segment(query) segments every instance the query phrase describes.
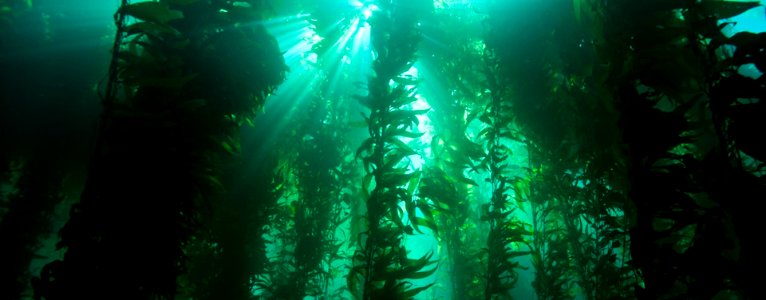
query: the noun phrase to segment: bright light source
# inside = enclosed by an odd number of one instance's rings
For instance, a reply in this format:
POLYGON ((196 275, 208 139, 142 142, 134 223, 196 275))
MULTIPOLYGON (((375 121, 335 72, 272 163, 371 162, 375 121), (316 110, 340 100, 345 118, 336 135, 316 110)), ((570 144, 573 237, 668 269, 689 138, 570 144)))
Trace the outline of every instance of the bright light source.
POLYGON ((364 5, 361 1, 355 0, 351 0, 353 1, 349 1, 349 4, 357 8, 360 8, 364 6, 364 5))
POLYGON ((309 53, 306 57, 306 61, 308 61, 310 63, 316 64, 318 61, 318 55, 315 53, 309 53))
POLYGON ((373 4, 368 4, 362 11, 363 16, 364 14, 365 19, 369 19, 372 16, 373 12, 378 11, 379 9, 379 7, 377 5, 373 4))

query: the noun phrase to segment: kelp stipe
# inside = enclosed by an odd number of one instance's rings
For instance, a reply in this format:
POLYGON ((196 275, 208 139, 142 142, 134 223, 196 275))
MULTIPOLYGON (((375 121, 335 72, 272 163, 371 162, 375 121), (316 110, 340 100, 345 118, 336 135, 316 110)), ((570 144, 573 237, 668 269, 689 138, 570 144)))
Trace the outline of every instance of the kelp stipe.
POLYGON ((489 230, 487 238, 486 259, 486 283, 484 295, 484 299, 511 299, 510 292, 516 284, 519 278, 518 269, 526 268, 517 261, 519 257, 528 255, 529 251, 521 250, 521 246, 526 243, 527 238, 530 234, 526 225, 515 214, 519 203, 525 199, 518 197, 512 198, 512 184, 514 180, 508 175, 507 168, 512 154, 510 149, 503 140, 516 138, 511 126, 514 122, 508 97, 510 96, 508 86, 504 85, 499 75, 498 63, 494 50, 488 49, 484 52, 485 75, 489 89, 488 100, 484 110, 476 117, 487 127, 480 133, 479 138, 483 140, 486 155, 482 162, 489 172, 489 176, 486 180, 491 186, 491 197, 489 203, 483 204, 481 209, 482 221, 488 222, 489 230))
POLYGON ((300 114, 291 135, 286 136, 283 152, 293 154, 281 159, 288 177, 288 193, 281 199, 275 215, 271 219, 272 231, 276 231, 270 243, 279 250, 269 263, 269 268, 257 281, 257 293, 268 298, 285 299, 302 299, 306 297, 330 296, 330 283, 339 272, 336 265, 345 258, 341 249, 345 242, 337 238, 337 230, 348 218, 349 201, 342 191, 350 186, 349 172, 354 169, 349 158, 351 149, 344 144, 341 135, 344 123, 336 121, 340 103, 335 103, 324 98, 320 92, 326 85, 321 79, 315 87, 318 93, 310 97, 305 114, 300 114), (295 144, 288 141, 302 139, 303 143, 295 144), (328 118, 336 122, 327 122, 328 118))
MULTIPOLYGON (((83 183, 68 181, 70 168, 87 169, 82 159, 67 163, 79 140, 58 138, 68 145, 47 143, 65 125, 90 123, 69 117, 63 109, 77 111, 97 88, 104 97, 98 144, 85 191, 61 234, 62 261, 51 262, 33 282, 38 299, 94 298, 299 299, 310 297, 333 299, 528 299, 746 299, 758 297, 763 257, 760 253, 757 201, 765 197, 766 151, 762 145, 765 33, 740 32, 744 24, 731 24, 746 11, 762 16, 763 7, 754 1, 710 0, 492 0, 488 1, 324 0, 161 0, 123 3, 110 77, 94 88, 109 57, 71 64, 91 51, 71 55, 103 33, 90 26, 109 26, 112 13, 100 11, 101 25, 79 23, 83 5, 60 5, 54 0, 0 0, 0 86, 0 191, 0 241, 7 242, 0 251, 0 294, 14 300, 29 282, 24 275, 48 255, 33 248, 47 223, 59 223, 60 216, 48 213, 83 183), (294 69, 264 118, 252 119, 286 74, 285 60, 294 69), (88 35, 68 36, 64 19, 88 35), (254 122, 257 130, 245 129, 240 150, 239 126, 254 122), (90 85, 76 93, 77 84, 90 85)), ((108 38, 100 53, 108 54, 108 38)))
POLYGON ((436 267, 431 259, 432 254, 414 259, 410 259, 402 239, 408 228, 420 231, 419 226, 427 226, 436 229, 427 204, 416 200, 413 194, 420 180, 419 171, 410 171, 406 156, 418 154, 402 141, 399 137, 417 137, 422 134, 411 132, 418 122, 416 115, 424 112, 408 110, 407 106, 414 101, 415 82, 410 78, 400 75, 412 66, 419 39, 417 23, 422 14, 429 13, 430 1, 386 1, 378 3, 379 11, 375 12, 370 19, 372 43, 375 55, 372 74, 368 82, 368 96, 358 98, 371 112, 365 116, 370 136, 357 150, 357 156, 362 160, 366 173, 361 187, 366 195, 366 211, 367 229, 354 238, 358 247, 354 255, 352 268, 348 276, 349 290, 356 296, 362 299, 410 299, 433 284, 413 288, 408 279, 425 278, 434 272, 436 267), (417 216, 416 210, 423 212, 423 218, 417 216), (399 205, 405 206, 406 213, 399 205))
POLYGON ((536 275, 533 285, 539 296, 546 299, 570 299, 580 288, 585 297, 593 299, 630 297, 634 274, 628 264, 629 256, 616 257, 626 249, 624 213, 629 207, 619 178, 625 176, 622 159, 618 156, 620 142, 612 106, 599 90, 599 77, 594 76, 596 51, 587 45, 591 33, 580 25, 573 13, 580 3, 568 1, 537 3, 523 1, 514 7, 497 2, 490 11, 490 30, 488 44, 497 54, 497 78, 510 92, 508 108, 520 138, 525 143, 529 160, 527 173, 514 179, 514 194, 529 202, 533 234, 530 244, 536 275), (540 17, 547 15, 560 16, 553 20, 540 17))
POLYGON ((738 275, 763 263, 763 256, 753 254, 752 238, 757 235, 743 220, 758 218, 746 200, 764 194, 763 183, 743 168, 741 154, 759 156, 760 147, 750 147, 748 134, 740 135, 741 125, 758 127, 759 122, 751 123, 752 114, 739 114, 744 110, 759 111, 763 89, 737 71, 742 64, 760 59, 764 55, 751 52, 762 39, 747 33, 727 37, 722 34, 720 21, 760 5, 756 2, 702 1, 694 2, 677 2, 651 1, 642 3, 590 1, 595 21, 601 23, 603 36, 599 37, 600 59, 609 64, 608 89, 620 114, 619 124, 626 148, 630 187, 628 195, 635 205, 634 226, 630 230, 633 263, 641 272, 644 284, 637 289, 636 296, 641 299, 680 297, 689 298, 710 298, 731 296, 750 299, 759 293, 754 279, 738 275), (737 46, 733 54, 727 56, 724 45, 737 46))
POLYGON ((184 253, 188 258, 186 273, 179 277, 179 292, 178 297, 200 299, 251 299, 256 277, 267 272, 270 266, 267 256, 267 242, 264 237, 275 213, 280 198, 286 191, 285 178, 280 159, 276 154, 270 154, 259 160, 245 159, 235 167, 228 170, 229 174, 222 179, 231 187, 217 200, 215 211, 205 223, 210 225, 196 232, 194 236, 184 247, 184 253))
POLYGON ((212 195, 219 193, 221 188, 216 165, 238 150, 237 127, 261 108, 266 96, 283 80, 286 69, 275 42, 262 27, 233 26, 260 14, 259 1, 248 1, 249 6, 241 7, 227 1, 168 1, 123 3, 118 13, 118 30, 111 75, 109 79, 97 148, 91 163, 89 178, 79 204, 72 208, 70 220, 62 230, 59 247, 68 249, 63 260, 52 263, 44 268, 36 293, 47 299, 93 298, 118 296, 131 299, 173 298, 178 291, 176 278, 183 272, 185 261, 183 247, 199 227, 199 217, 209 213, 212 195), (129 25, 124 22, 126 15, 138 21, 129 25))
POLYGON ((428 102, 433 108, 429 116, 434 125, 434 134, 430 144, 431 156, 427 160, 417 194, 425 201, 433 201, 434 217, 439 229, 437 237, 446 253, 447 259, 440 267, 440 271, 449 275, 448 283, 438 288, 451 290, 451 299, 479 299, 483 297, 486 279, 485 272, 485 261, 477 258, 482 255, 487 232, 482 230, 482 222, 478 213, 481 197, 476 179, 486 168, 482 164, 486 155, 481 143, 469 137, 469 126, 476 118, 466 118, 466 114, 482 110, 485 99, 482 95, 484 80, 481 70, 483 63, 482 53, 469 46, 480 42, 480 23, 483 17, 477 14, 467 18, 470 22, 457 18, 463 11, 458 8, 440 9, 425 21, 438 21, 439 27, 425 27, 423 34, 434 39, 423 43, 421 66, 434 66, 437 73, 426 79, 428 85, 450 87, 443 89, 430 89, 431 94, 423 95, 436 100, 428 102), (434 40, 443 42, 447 47, 433 47, 434 40))

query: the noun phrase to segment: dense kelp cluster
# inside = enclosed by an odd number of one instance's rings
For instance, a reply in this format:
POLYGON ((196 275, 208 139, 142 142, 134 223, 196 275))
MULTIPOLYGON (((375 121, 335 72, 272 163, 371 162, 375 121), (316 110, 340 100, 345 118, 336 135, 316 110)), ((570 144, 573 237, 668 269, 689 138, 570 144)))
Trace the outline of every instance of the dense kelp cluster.
POLYGON ((232 135, 240 124, 262 106, 266 96, 282 79, 285 71, 275 41, 260 27, 237 27, 233 25, 256 18, 259 11, 258 3, 236 6, 228 2, 163 1, 155 2, 123 3, 118 13, 114 58, 105 90, 98 140, 81 201, 72 208, 69 223, 62 229, 59 247, 67 247, 65 258, 46 265, 34 288, 38 295, 49 299, 79 297, 109 297, 117 291, 126 298, 159 297, 172 298, 178 291, 176 279, 184 270, 185 261, 184 246, 189 240, 214 197, 220 184, 218 174, 226 153, 236 153, 237 141, 232 135), (246 75, 260 79, 251 84, 234 72, 234 64, 241 66, 246 75), (243 60, 237 51, 259 53, 243 60), (127 24, 128 16, 136 21, 127 24))
POLYGON ((759 296, 757 272, 763 268, 763 255, 757 252, 757 201, 765 197, 763 143, 764 33, 738 30, 731 18, 763 8, 758 2, 713 0, 559 0, 539 1, 383 0, 371 1, 319 0, 191 0, 121 1, 97 30, 64 25, 83 12, 54 6, 53 0, 26 1, 0 0, 0 84, 4 93, 0 105, 0 299, 93 299, 751 299, 759 296), (53 48, 73 38, 100 40, 85 51, 53 48), (101 61, 72 64, 84 53, 99 56, 101 61))
POLYGON ((698 3, 675 2, 671 3, 650 2, 640 7, 645 17, 635 20, 634 4, 623 1, 615 4, 594 3, 596 15, 605 22, 602 58, 623 62, 611 64, 608 71, 612 78, 610 93, 621 114, 619 122, 625 144, 628 163, 629 196, 635 206, 634 223, 630 230, 635 267, 641 270, 645 286, 637 295, 648 298, 678 296, 704 298, 729 296, 750 298, 755 295, 752 278, 742 277, 741 272, 759 265, 763 261, 750 253, 751 226, 745 226, 742 220, 755 217, 746 201, 763 194, 763 186, 756 162, 761 147, 752 147, 740 125, 747 123, 747 131, 760 127, 750 119, 760 110, 761 85, 737 71, 744 64, 757 61, 762 54, 754 53, 761 35, 744 32, 727 38, 720 30, 721 22, 758 5, 752 2, 702 1, 698 3), (656 28, 669 28, 661 35, 656 33, 656 28), (630 43, 620 45, 629 35, 633 36, 630 43))
POLYGON ((511 87, 513 95, 510 105, 525 142, 529 162, 527 175, 519 181, 517 195, 527 195, 531 208, 531 224, 534 234, 531 245, 533 263, 536 274, 534 285, 539 297, 550 299, 570 299, 577 294, 582 294, 589 299, 609 299, 627 297, 636 283, 624 249, 627 243, 625 218, 626 210, 625 191, 620 190, 621 184, 619 180, 625 171, 620 153, 619 129, 612 104, 601 97, 599 79, 590 73, 597 64, 594 49, 583 45, 595 37, 576 21, 572 2, 552 1, 541 5, 527 3, 522 9, 496 8, 498 18, 493 18, 492 28, 499 32, 490 41, 500 57, 499 72, 511 87), (557 15, 563 16, 553 22, 538 18, 500 18, 501 14, 557 15))

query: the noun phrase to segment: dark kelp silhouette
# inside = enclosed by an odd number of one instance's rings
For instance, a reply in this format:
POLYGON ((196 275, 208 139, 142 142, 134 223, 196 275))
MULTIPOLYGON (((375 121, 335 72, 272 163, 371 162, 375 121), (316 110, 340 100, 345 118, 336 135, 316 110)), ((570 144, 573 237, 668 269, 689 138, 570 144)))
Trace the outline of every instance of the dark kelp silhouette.
POLYGON ((760 126, 757 122, 750 123, 761 104, 747 104, 762 97, 762 85, 737 73, 742 63, 758 62, 764 53, 752 51, 762 46, 759 35, 743 33, 728 38, 722 34, 720 21, 757 6, 758 2, 690 1, 648 1, 640 4, 628 1, 586 1, 589 6, 588 15, 598 23, 596 39, 600 60, 608 65, 605 87, 620 114, 619 125, 624 143, 629 183, 628 196, 635 208, 629 210, 632 225, 630 229, 632 264, 641 271, 643 284, 635 293, 638 298, 649 299, 741 297, 750 298, 757 294, 754 279, 741 275, 762 265, 762 257, 752 253, 753 227, 742 223, 756 216, 747 200, 763 197, 763 183, 752 170, 745 167, 749 160, 742 155, 758 157, 761 147, 754 145, 740 133, 745 123, 750 131, 760 126), (733 53, 727 53, 730 46, 735 46, 733 53), (754 113, 741 114, 744 109, 754 113))
POLYGON ((118 29, 112 65, 103 103, 104 110, 100 126, 99 139, 81 201, 72 208, 70 220, 62 230, 59 247, 66 248, 65 258, 45 266, 36 287, 36 294, 47 299, 90 298, 173 298, 178 291, 176 278, 183 272, 185 263, 184 246, 198 227, 200 217, 209 213, 207 207, 213 205, 212 196, 220 190, 219 170, 215 166, 237 151, 237 128, 261 109, 267 95, 283 80, 286 69, 274 39, 260 26, 236 26, 257 17, 262 9, 258 1, 242 1, 237 6, 228 1, 194 1, 169 0, 156 2, 123 3, 117 15, 118 29), (136 22, 126 23, 126 18, 134 18, 136 22))
POLYGON ((83 162, 84 115, 58 113, 80 110, 74 103, 88 97, 99 74, 108 57, 89 64, 70 62, 91 52, 64 52, 44 58, 25 53, 67 41, 61 32, 65 15, 42 10, 50 1, 0 0, 0 87, 0 186, 0 299, 27 297, 32 284, 37 299, 252 299, 353 298, 362 299, 410 299, 451 294, 453 299, 506 299, 519 294, 527 281, 540 299, 750 299, 758 296, 763 257, 758 252, 757 201, 764 198, 764 77, 747 69, 763 72, 766 34, 743 32, 727 36, 728 19, 760 5, 755 2, 700 0, 404 1, 284 1, 166 0, 132 3, 124 0, 116 16, 117 28, 109 77, 99 86, 103 111, 90 164, 83 162), (277 137, 272 141, 249 135, 259 152, 252 155, 240 149, 239 129, 262 110, 266 99, 284 79, 287 69, 278 45, 263 25, 294 20, 321 37, 303 57, 312 81, 296 104, 301 113, 283 117, 288 129, 258 128, 277 137), (44 258, 39 245, 60 220, 54 213, 81 184, 67 179, 89 165, 86 187, 59 236, 64 258, 50 263, 30 283, 29 267, 44 258), (342 39, 361 40, 363 31, 371 33, 373 63, 368 80, 344 67, 353 51, 342 39), (434 235, 441 250, 410 258, 408 236, 434 235), (425 116, 433 127, 431 145, 418 141, 426 134, 416 129, 425 116), (431 110, 413 110, 418 94, 427 100, 431 110), (421 78, 405 75, 418 58, 421 78), (425 159, 420 170, 411 163, 415 155, 425 159), (26 100, 42 104, 37 107, 21 105, 26 100), (353 97, 360 85, 367 95, 353 97), (366 129, 356 141, 358 124, 366 129))

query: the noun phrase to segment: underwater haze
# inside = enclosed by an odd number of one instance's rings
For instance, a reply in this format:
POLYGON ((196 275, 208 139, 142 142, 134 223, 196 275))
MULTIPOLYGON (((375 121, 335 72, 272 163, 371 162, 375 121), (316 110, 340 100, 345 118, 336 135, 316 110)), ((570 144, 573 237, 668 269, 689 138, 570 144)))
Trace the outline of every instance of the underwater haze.
POLYGON ((758 299, 762 293, 759 274, 766 266, 760 250, 759 203, 766 198, 766 102, 766 1, 727 0, 0 0, 0 299, 440 299, 578 299, 758 299))

